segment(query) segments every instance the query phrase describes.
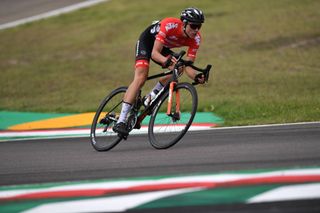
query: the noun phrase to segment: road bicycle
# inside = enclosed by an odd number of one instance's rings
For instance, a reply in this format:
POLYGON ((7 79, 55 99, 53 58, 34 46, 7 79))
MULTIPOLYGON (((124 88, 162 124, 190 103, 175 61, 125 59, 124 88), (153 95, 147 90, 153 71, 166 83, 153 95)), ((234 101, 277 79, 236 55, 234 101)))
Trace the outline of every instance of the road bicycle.
MULTIPOLYGON (((185 50, 178 53, 173 53, 173 57, 177 59, 174 69, 155 75, 147 77, 147 81, 153 79, 168 75, 172 75, 171 79, 157 94, 148 106, 143 106, 143 99, 140 91, 133 106, 131 111, 128 113, 127 122, 129 132, 136 129, 141 131, 142 121, 148 122, 148 135, 149 141, 154 148, 159 149, 166 149, 176 144, 186 133, 191 125, 197 110, 198 100, 197 92, 194 86, 196 82, 191 83, 184 82, 180 83, 178 80, 181 75, 179 68, 183 66, 189 66, 198 71, 204 74, 206 83, 208 80, 211 67, 210 63, 205 69, 201 69, 193 65, 193 62, 182 60, 185 50), (150 116, 149 120, 145 117, 150 116)), ((96 151, 107 151, 113 148, 122 140, 128 137, 114 132, 112 128, 116 123, 120 114, 124 95, 128 87, 119 87, 106 96, 97 110, 92 123, 90 137, 91 143, 96 151)))

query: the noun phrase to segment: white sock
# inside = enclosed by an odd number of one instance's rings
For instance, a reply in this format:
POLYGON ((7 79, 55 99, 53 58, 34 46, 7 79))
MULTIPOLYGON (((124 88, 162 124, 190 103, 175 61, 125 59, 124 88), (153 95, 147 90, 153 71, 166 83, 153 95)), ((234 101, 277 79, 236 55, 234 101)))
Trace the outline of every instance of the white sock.
POLYGON ((132 107, 132 105, 130 103, 124 102, 123 101, 122 106, 121 113, 119 118, 117 122, 118 123, 122 122, 126 123, 127 117, 127 115, 130 111, 132 107))
POLYGON ((164 86, 159 82, 157 82, 157 83, 154 87, 146 97, 149 97, 145 100, 144 105, 147 106, 150 104, 150 103, 158 93, 164 86))
POLYGON ((158 91, 154 93, 158 93, 164 86, 158 81, 157 83, 152 90, 153 91, 158 91))

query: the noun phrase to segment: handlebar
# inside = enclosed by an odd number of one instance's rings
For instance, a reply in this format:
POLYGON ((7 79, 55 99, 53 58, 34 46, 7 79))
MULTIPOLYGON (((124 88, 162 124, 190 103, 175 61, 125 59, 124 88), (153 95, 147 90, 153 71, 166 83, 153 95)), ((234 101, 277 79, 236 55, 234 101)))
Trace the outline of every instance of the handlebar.
MULTIPOLYGON (((179 70, 177 69, 181 66, 189 66, 205 75, 205 82, 208 82, 210 70, 212 67, 212 65, 208 64, 206 68, 204 69, 194 66, 192 61, 187 61, 182 59, 182 57, 187 53, 183 50, 179 52, 181 53, 174 53, 171 55, 177 59, 177 62, 174 68, 174 70, 179 70)), ((165 72, 151 76, 150 76, 146 79, 149 80, 172 74, 174 73, 173 70, 170 70, 165 72)), ((192 84, 195 85, 199 83, 193 82, 192 84)))
MULTIPOLYGON (((187 53, 183 50, 179 52, 181 53, 175 53, 171 54, 177 59, 177 62, 175 66, 175 69, 177 69, 181 66, 189 66, 195 70, 200 72, 204 74, 205 78, 205 82, 208 82, 210 70, 211 70, 212 66, 211 64, 208 64, 205 69, 202 69, 198 67, 194 66, 192 61, 186 61, 181 58, 187 53)), ((191 84, 196 85, 199 83, 194 82, 191 84)))

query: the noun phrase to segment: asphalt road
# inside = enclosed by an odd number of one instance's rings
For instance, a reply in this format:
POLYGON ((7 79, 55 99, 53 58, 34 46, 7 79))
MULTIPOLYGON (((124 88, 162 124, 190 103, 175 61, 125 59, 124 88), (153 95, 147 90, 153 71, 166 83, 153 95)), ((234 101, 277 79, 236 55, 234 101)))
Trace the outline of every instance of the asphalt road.
MULTIPOLYGON (((266 168, 286 168, 312 166, 320 166, 320 123, 314 124, 233 129, 216 129, 208 131, 188 133, 177 145, 167 150, 155 150, 148 142, 147 135, 130 136, 127 141, 123 141, 111 151, 105 152, 98 152, 93 149, 88 138, 51 139, 8 142, 0 143, 0 185, 82 180, 163 175, 174 175, 209 172, 209 173, 229 171, 248 170, 266 168)), ((315 200, 305 200, 290 202, 268 203, 249 205, 242 204, 232 205, 208 206, 173 208, 169 212, 285 212, 320 212, 320 199, 315 200)), ((156 212, 168 211, 168 209, 155 209, 156 212)))
POLYGON ((127 141, 123 141, 110 152, 98 152, 93 149, 88 138, 56 139, 51 139, 9 142, 0 143, 0 185, 6 185, 30 183, 107 178, 183 174, 199 172, 218 172, 234 170, 248 170, 264 168, 281 168, 320 165, 320 124, 307 124, 303 125, 252 128, 215 130, 189 133, 175 146, 167 150, 157 150, 151 147, 146 135, 130 136, 127 141))

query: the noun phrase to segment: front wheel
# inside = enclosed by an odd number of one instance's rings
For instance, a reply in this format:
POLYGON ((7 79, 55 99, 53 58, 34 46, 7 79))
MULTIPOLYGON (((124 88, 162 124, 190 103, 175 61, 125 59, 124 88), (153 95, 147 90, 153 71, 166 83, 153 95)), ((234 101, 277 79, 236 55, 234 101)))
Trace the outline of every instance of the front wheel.
POLYGON ((122 139, 122 137, 119 137, 117 133, 113 132, 112 128, 116 123, 119 117, 121 110, 123 97, 127 89, 126 87, 120 87, 111 92, 101 103, 95 115, 92 123, 90 136, 91 142, 94 148, 98 151, 107 151, 111 149, 119 143, 122 139))
POLYGON ((172 96, 172 105, 171 114, 167 116, 167 106, 169 94, 169 90, 165 93, 157 105, 151 116, 149 124, 149 128, 148 132, 149 140, 152 146, 158 149, 165 149, 170 147, 176 144, 186 133, 191 125, 197 110, 198 98, 196 90, 191 84, 187 83, 178 83, 172 96), (178 92, 180 97, 180 102, 178 99, 180 110, 176 110, 177 104, 176 92, 178 92))

